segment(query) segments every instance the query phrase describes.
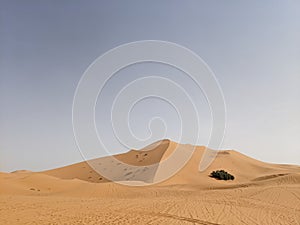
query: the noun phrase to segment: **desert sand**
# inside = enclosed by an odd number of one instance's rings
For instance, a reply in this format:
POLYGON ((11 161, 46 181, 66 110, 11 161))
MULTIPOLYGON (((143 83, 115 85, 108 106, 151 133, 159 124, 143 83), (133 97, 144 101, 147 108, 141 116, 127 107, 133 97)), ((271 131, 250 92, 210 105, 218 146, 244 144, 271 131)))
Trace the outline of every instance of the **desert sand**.
POLYGON ((219 151, 215 160, 204 172, 199 172, 199 164, 206 147, 178 144, 168 140, 163 140, 140 150, 134 150, 111 157, 104 157, 51 170, 39 172, 32 172, 24 170, 10 173, 0 173, 0 225, 23 224, 165 224, 277 224, 300 224, 300 167, 292 165, 271 164, 256 160, 233 150, 227 150, 219 151), (164 164, 173 154, 176 148, 180 157, 192 156, 180 171, 163 182, 152 184, 159 181, 167 174, 169 169, 177 165, 176 159, 164 164), (209 176, 212 170, 224 169, 235 176, 234 180, 227 181, 217 180, 209 176), (125 182, 136 185, 147 184, 146 186, 127 186, 115 182, 125 182), (106 177, 113 178, 114 182, 106 177), (97 172, 99 168, 101 175, 97 172))

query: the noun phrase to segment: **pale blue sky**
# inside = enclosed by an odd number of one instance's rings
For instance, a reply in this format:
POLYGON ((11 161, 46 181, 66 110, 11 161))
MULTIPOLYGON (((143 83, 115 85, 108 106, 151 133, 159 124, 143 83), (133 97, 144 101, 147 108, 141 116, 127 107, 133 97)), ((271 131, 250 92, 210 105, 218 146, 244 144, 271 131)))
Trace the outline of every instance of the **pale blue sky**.
MULTIPOLYGON (((39 170, 57 167, 83 160, 76 146, 72 131, 72 102, 76 86, 85 69, 99 56, 112 48, 128 42, 151 39, 175 42, 192 50, 202 57, 214 72, 223 90, 227 108, 227 128, 223 148, 235 149, 254 158, 271 162, 300 164, 300 34, 300 1, 221 1, 217 0, 197 1, 54 1, 28 1, 1 0, 0 6, 0 171, 10 171, 20 169, 39 170)), ((118 73, 107 89, 107 97, 102 105, 98 105, 97 124, 108 129, 106 134, 108 142, 112 134, 105 116, 106 106, 111 101, 110 96, 124 84, 144 73, 160 73, 180 83, 198 99, 199 108, 203 107, 201 114, 204 142, 208 125, 209 113, 203 97, 181 73, 161 65, 152 66, 148 64, 129 68, 119 72, 126 75, 124 79, 118 79, 118 73)), ((133 128, 142 135, 146 128, 142 123, 137 123, 157 114, 170 120, 167 136, 171 138, 176 137, 178 130, 176 113, 168 106, 156 100, 138 106, 133 112, 133 128)), ((121 152, 126 150, 112 145, 111 153, 121 152)))

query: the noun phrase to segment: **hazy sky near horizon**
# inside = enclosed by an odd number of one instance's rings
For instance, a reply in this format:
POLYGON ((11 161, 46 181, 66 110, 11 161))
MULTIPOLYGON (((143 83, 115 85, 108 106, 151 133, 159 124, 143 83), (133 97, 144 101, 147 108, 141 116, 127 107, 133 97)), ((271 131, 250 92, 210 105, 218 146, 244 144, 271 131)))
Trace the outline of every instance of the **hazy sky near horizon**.
MULTIPOLYGON (((280 163, 300 164, 300 13, 300 2, 295 0, 249 1, 125 1, 28 1, 2 0, 0 6, 0 171, 11 171, 19 169, 25 169, 37 171, 61 166, 81 161, 82 157, 76 146, 72 128, 72 103, 76 87, 83 73, 94 60, 107 51, 122 44, 142 40, 160 40, 173 42, 189 48, 200 56, 214 72, 223 91, 227 109, 226 132, 222 148, 227 149, 235 149, 259 160, 280 163)), ((113 134, 108 117, 109 107, 113 94, 133 79, 146 74, 158 74, 178 82, 192 94, 201 112, 200 121, 203 127, 202 136, 199 145, 204 144, 208 135, 210 115, 204 97, 180 72, 162 65, 143 64, 131 66, 118 73, 104 91, 104 102, 96 106, 96 122, 108 142, 113 134)), ((133 131, 145 138, 148 134, 147 125, 150 118, 157 116, 164 118, 168 126, 166 137, 176 140, 179 132, 178 117, 171 106, 157 99, 142 101, 132 112, 131 119, 133 131)), ((127 150, 111 144, 111 153, 123 152, 127 150)))

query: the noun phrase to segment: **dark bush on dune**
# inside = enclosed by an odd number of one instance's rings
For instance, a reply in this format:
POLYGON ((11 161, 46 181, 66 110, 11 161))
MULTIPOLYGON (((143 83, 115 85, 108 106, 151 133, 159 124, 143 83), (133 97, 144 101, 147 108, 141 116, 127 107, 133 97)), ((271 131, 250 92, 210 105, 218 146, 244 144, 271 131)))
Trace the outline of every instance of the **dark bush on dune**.
POLYGON ((218 171, 214 171, 210 174, 210 178, 211 177, 221 180, 234 180, 234 176, 223 170, 216 170, 218 171))

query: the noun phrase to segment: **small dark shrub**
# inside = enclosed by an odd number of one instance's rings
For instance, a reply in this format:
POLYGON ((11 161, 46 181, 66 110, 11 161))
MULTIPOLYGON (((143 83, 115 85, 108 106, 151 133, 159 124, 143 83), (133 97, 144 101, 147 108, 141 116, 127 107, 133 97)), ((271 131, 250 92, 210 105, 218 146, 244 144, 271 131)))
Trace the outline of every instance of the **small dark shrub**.
POLYGON ((211 177, 221 180, 234 180, 234 176, 230 174, 223 170, 219 170, 211 172, 210 177, 211 177))

